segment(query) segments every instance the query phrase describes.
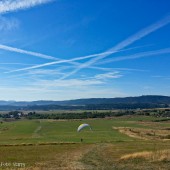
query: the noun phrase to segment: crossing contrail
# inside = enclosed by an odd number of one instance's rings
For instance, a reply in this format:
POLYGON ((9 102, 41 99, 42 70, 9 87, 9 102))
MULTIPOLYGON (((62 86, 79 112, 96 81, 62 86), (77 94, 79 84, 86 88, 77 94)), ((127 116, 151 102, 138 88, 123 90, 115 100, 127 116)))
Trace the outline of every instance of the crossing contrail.
MULTIPOLYGON (((37 68, 39 68, 47 66, 59 64, 63 63, 67 63, 72 64, 79 67, 80 63, 74 61, 84 60, 85 59, 92 58, 98 56, 100 56, 104 54, 111 54, 117 52, 126 51, 138 48, 140 48, 145 46, 149 46, 147 45, 141 46, 130 48, 129 48, 122 50, 116 51, 112 51, 100 53, 88 55, 71 59, 67 60, 63 60, 52 56, 39 53, 30 51, 23 50, 18 48, 11 47, 4 45, 0 45, 0 49, 1 49, 5 50, 19 53, 24 54, 30 55, 42 58, 53 60, 55 60, 55 61, 33 66, 20 69, 15 70, 11 70, 11 71, 5 73, 19 72, 17 71, 20 71, 29 70, 37 68)), ((101 70, 105 70, 104 69, 99 67, 93 66, 89 66, 89 68, 101 70)))
POLYGON ((95 58, 92 59, 78 66, 76 69, 62 77, 61 79, 64 79, 76 73, 80 70, 84 68, 86 68, 92 65, 98 61, 110 55, 109 52, 111 51, 115 51, 115 52, 122 49, 135 42, 148 35, 165 26, 170 23, 170 15, 169 15, 164 18, 153 24, 141 30, 128 38, 121 42, 117 44, 117 45, 106 51, 106 54, 104 54, 95 58), (108 55, 107 53, 108 51, 108 55))

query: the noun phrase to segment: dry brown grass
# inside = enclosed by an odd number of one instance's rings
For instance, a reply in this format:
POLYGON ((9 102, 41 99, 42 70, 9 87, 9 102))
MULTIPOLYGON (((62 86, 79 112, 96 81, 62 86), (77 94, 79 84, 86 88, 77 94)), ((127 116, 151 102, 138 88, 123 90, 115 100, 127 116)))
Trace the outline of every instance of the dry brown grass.
MULTIPOLYGON (((164 129, 165 130, 169 128, 164 128, 160 125, 163 123, 157 122, 148 122, 146 121, 142 122, 143 121, 137 123, 143 126, 152 127, 155 129, 162 129, 163 130, 164 129)), ((170 121, 164 121, 163 124, 164 124, 167 125, 165 124, 170 124, 170 121)))
POLYGON ((87 165, 83 164, 80 160, 84 154, 85 154, 91 150, 92 150, 94 146, 93 145, 89 146, 88 145, 86 146, 78 147, 73 150, 63 152, 59 154, 56 154, 54 160, 49 160, 45 162, 36 164, 36 167, 32 167, 31 166, 32 170, 65 170, 83 170, 90 169, 87 165))
POLYGON ((90 169, 87 165, 83 164, 80 160, 81 159, 83 155, 92 150, 94 146, 91 144, 73 144, 69 143, 67 144, 61 143, 56 144, 52 143, 48 145, 45 144, 47 143, 43 143, 43 145, 36 145, 26 146, 22 145, 18 146, 1 146, 0 148, 0 152, 4 154, 0 154, 0 162, 7 162, 11 163, 12 165, 8 167, 2 166, 1 165, 0 170, 3 169, 7 169, 11 170, 18 169, 14 167, 12 163, 15 162, 20 162, 25 163, 25 167, 18 168, 19 169, 24 170, 81 170, 90 169))
POLYGON ((124 161, 128 160, 139 159, 144 159, 151 162, 167 161, 170 161, 170 149, 166 150, 152 151, 149 152, 147 151, 142 152, 138 152, 130 154, 123 155, 123 156, 119 159, 124 161))
POLYGON ((170 140, 170 130, 164 129, 153 129, 155 130, 151 129, 138 128, 134 128, 120 127, 116 128, 115 127, 113 128, 117 130, 121 133, 128 135, 128 136, 140 139, 149 140, 170 140))

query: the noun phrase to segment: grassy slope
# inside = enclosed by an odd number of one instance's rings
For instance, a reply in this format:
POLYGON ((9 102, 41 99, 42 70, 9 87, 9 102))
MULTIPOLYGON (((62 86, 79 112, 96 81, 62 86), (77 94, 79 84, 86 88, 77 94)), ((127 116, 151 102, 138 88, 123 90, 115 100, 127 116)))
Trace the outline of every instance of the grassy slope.
POLYGON ((50 142, 79 142, 81 137, 82 138, 87 142, 85 143, 104 142, 118 141, 127 140, 125 141, 131 140, 135 140, 125 135, 121 134, 116 130, 112 130, 112 126, 119 127, 142 127, 146 128, 146 126, 139 124, 132 119, 118 119, 114 118, 116 119, 104 119, 88 120, 66 121, 55 121, 41 120, 43 121, 35 120, 27 120, 11 122, 5 122, 2 124, 0 124, 0 132, 1 136, 0 140, 0 144, 6 144, 27 143, 50 142), (94 131, 89 131, 89 129, 86 129, 80 133, 77 133, 76 128, 82 123, 89 123, 94 131))
POLYGON ((78 168, 81 169, 122 169, 148 169, 144 165, 151 169, 157 168, 161 169, 169 167, 169 162, 164 163, 160 162, 156 164, 148 161, 142 160, 137 164, 140 166, 136 166, 136 160, 120 162, 119 159, 124 155, 144 151, 153 151, 163 149, 170 149, 170 142, 152 141, 145 141, 138 139, 132 138, 120 133, 112 128, 113 126, 118 127, 134 127, 147 128, 170 127, 170 124, 165 122, 162 123, 158 122, 150 123, 151 117, 125 117, 123 118, 107 119, 85 120, 68 121, 34 120, 27 121, 7 122, 0 124, 0 154, 0 162, 25 162, 27 167, 37 167, 46 169, 53 168, 55 169, 63 167, 70 170, 78 168), (3 146, 3 144, 40 143, 38 142, 77 142, 74 144, 40 145, 28 146, 3 146), (92 133, 88 128, 80 133, 76 133, 77 126, 82 123, 89 123, 93 129, 92 133), (80 138, 85 139, 81 145, 80 138), (143 120, 142 122, 137 120, 143 120))
MULTIPOLYGON (((6 144, 27 143, 50 142, 79 142, 81 137, 88 143, 99 142, 107 142, 127 140, 135 140, 125 135, 121 134, 116 130, 111 129, 113 126, 118 127, 136 127, 149 128, 147 126, 135 121, 144 119, 143 120, 147 121, 151 119, 150 117, 142 117, 138 117, 124 118, 104 119, 88 120, 66 121, 53 121, 41 120, 43 121, 35 120, 27 120, 12 122, 5 122, 2 124, 0 124, 0 144, 6 144), (85 130, 80 133, 77 133, 76 130, 81 123, 89 123, 94 131, 85 130)), ((156 118, 151 118, 154 119, 156 118)))

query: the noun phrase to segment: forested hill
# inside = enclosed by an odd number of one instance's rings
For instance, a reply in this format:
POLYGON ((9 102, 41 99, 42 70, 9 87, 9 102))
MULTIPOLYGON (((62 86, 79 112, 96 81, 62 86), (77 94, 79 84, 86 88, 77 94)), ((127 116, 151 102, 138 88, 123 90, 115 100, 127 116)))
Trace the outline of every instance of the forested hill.
POLYGON ((157 104, 170 104, 170 97, 168 96, 149 95, 147 96, 132 97, 114 98, 98 98, 80 99, 73 100, 57 101, 47 101, 43 100, 27 102, 28 101, 15 102, 17 101, 0 101, 0 105, 3 106, 7 106, 5 105, 12 106, 27 106, 44 105, 49 105, 74 106, 92 105, 105 104, 131 104, 140 103, 157 104))
POLYGON ((57 102, 57 104, 66 105, 81 105, 98 104, 115 104, 122 103, 126 104, 143 103, 147 103, 164 104, 170 104, 170 97, 168 96, 140 96, 138 97, 132 97, 116 98, 97 98, 81 99, 73 100, 63 101, 57 102))

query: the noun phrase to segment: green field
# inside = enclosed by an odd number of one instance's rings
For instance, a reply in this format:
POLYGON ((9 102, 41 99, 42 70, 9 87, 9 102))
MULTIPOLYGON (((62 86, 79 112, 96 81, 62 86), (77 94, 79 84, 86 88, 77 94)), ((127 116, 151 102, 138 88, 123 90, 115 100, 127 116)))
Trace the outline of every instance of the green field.
MULTIPOLYGON (((136 152, 147 151, 153 151, 170 149, 170 140, 144 140, 128 136, 113 128, 126 127, 133 128, 156 129, 170 128, 170 124, 168 121, 162 122, 152 122, 152 120, 159 119, 154 117, 134 116, 136 117, 124 117, 108 119, 71 120, 60 121, 50 120, 21 120, 9 122, 4 122, 0 124, 0 153, 4 153, 0 157, 0 162, 6 162, 11 163, 9 166, 5 165, 0 165, 0 169, 6 168, 13 169, 18 167, 12 165, 12 163, 17 162, 25 163, 25 169, 98 169, 132 169, 131 165, 135 165, 137 160, 131 160, 131 163, 127 162, 120 163, 120 157, 123 155, 136 152), (88 123, 92 128, 92 132, 87 128, 78 133, 76 128, 83 123, 88 123), (81 138, 83 138, 83 143, 79 142, 81 138)), ((148 162, 140 160, 140 166, 133 167, 133 169, 137 168, 140 169, 144 168, 143 162, 149 167, 145 169, 161 168, 168 168, 170 164, 169 160, 166 162, 159 162, 156 164, 149 161, 148 162)))

